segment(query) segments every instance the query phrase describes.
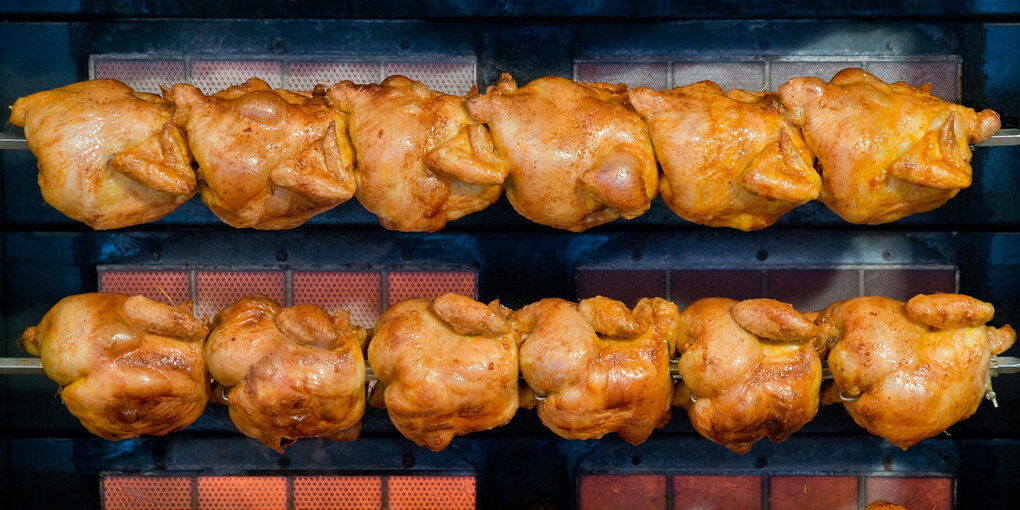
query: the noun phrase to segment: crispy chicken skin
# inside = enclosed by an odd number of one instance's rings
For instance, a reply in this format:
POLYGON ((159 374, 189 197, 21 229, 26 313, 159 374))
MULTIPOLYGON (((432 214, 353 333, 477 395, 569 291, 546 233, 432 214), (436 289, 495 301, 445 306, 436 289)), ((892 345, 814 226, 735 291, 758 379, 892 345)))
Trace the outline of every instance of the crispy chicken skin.
POLYGON ((524 401, 537 400, 538 414, 543 423, 561 437, 568 439, 597 439, 611 432, 617 432, 626 442, 636 445, 645 441, 656 427, 664 426, 670 418, 673 383, 668 363, 674 350, 679 312, 672 302, 657 298, 639 300, 632 313, 623 303, 603 297, 595 297, 574 303, 560 299, 544 299, 515 312, 512 317, 513 327, 525 338, 520 350, 521 373, 534 395, 524 401))
POLYGON ((808 146, 818 158, 823 181, 821 199, 828 207, 851 223, 881 224, 937 208, 970 184, 972 176, 970 144, 986 140, 1000 129, 999 115, 989 109, 980 112, 930 96, 930 83, 917 89, 901 82, 888 84, 859 69, 843 69, 828 84, 814 77, 795 78, 780 87, 779 93, 795 124, 801 128, 808 146))
POLYGON ((391 76, 378 85, 357 85, 347 80, 328 89, 328 97, 334 106, 349 115, 351 137, 357 156, 357 198, 364 207, 378 216, 381 224, 388 229, 403 231, 438 231, 448 222, 483 209, 498 199, 508 171, 506 165, 496 154, 488 128, 471 120, 462 97, 448 95, 429 90, 424 84, 402 76, 391 76))
POLYGON ((208 331, 207 327, 191 315, 191 303, 187 302, 175 308, 140 296, 98 293, 91 293, 67 297, 55 305, 36 327, 27 328, 19 343, 31 355, 41 357, 45 373, 61 386, 61 398, 68 409, 90 432, 108 440, 136 438, 144 434, 163 435, 185 428, 201 415, 208 399, 209 389, 202 352, 202 343, 208 331))
POLYGON ((405 437, 434 451, 444 450, 455 436, 491 429, 508 423, 518 409, 518 349, 520 337, 510 327, 509 318, 511 311, 494 301, 487 306, 467 297, 455 294, 446 294, 431 302, 426 299, 412 299, 401 302, 387 310, 377 322, 368 350, 368 360, 384 389, 385 405, 394 424, 405 437))
POLYGON ((705 81, 660 92, 641 87, 628 91, 629 101, 648 124, 658 160, 663 168, 664 178, 660 180, 659 189, 664 201, 678 215, 687 220, 714 227, 729 227, 747 231, 766 228, 791 209, 818 197, 822 181, 813 167, 814 156, 807 147, 799 131, 786 117, 786 112, 777 94, 748 92, 734 89, 724 93, 716 83, 705 81))
POLYGON ((937 434, 974 413, 990 385, 989 363, 991 355, 1001 353, 1012 345, 1017 335, 1011 326, 996 328, 984 325, 994 314, 993 306, 967 296, 952 294, 917 295, 906 303, 885 297, 860 297, 836 303, 823 310, 816 320, 831 348, 826 359, 835 384, 824 392, 823 400, 828 403, 848 399, 843 405, 860 426, 904 449, 937 434))
POLYGON ((776 442, 782 442, 814 417, 818 411, 821 376, 821 361, 813 345, 819 333, 814 324, 787 304, 768 299, 738 301, 722 298, 709 298, 696 301, 681 313, 677 347, 681 354, 679 369, 683 380, 678 384, 674 402, 687 410, 693 426, 704 436, 740 454, 746 453, 757 440, 766 437, 776 442))
POLYGON ((909 510, 904 507, 887 501, 881 500, 877 500, 870 503, 864 510, 909 510))
POLYGON ((488 89, 486 95, 468 94, 467 105, 472 117, 490 126, 498 152, 509 162, 510 176, 506 183, 507 197, 517 212, 534 222, 563 230, 580 231, 623 217, 629 219, 639 216, 648 209, 658 187, 658 169, 647 128, 641 118, 627 106, 626 85, 584 84, 557 77, 540 78, 518 89, 510 74, 503 74, 497 85, 488 89))
POLYGON ((194 195, 196 181, 187 144, 181 132, 170 123, 174 105, 154 95, 136 92, 119 81, 102 79, 81 82, 19 98, 12 108, 10 123, 23 127, 29 148, 38 160, 38 182, 44 199, 60 212, 97 230, 112 229, 154 221, 164 217, 194 195))
POLYGON ((299 438, 316 437, 336 441, 355 440, 360 432, 365 405, 365 368, 361 345, 365 342, 366 330, 350 324, 348 312, 339 311, 331 316, 314 304, 282 308, 266 296, 254 295, 242 299, 219 312, 205 346, 205 355, 210 373, 226 394, 231 419, 242 432, 281 453, 299 438))
POLYGON ((170 92, 179 109, 173 121, 187 130, 191 149, 199 166, 198 174, 203 201, 220 219, 234 227, 271 230, 295 228, 315 215, 335 207, 353 196, 356 184, 353 175, 353 151, 347 137, 344 116, 327 105, 323 86, 311 93, 274 90, 262 80, 252 78, 242 85, 230 87, 209 97, 187 83, 174 85, 170 92))

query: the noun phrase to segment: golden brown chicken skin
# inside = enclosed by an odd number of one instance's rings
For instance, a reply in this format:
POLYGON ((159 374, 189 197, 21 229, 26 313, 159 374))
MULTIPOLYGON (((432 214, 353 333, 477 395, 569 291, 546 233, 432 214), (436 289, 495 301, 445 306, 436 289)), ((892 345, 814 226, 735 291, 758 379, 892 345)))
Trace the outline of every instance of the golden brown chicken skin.
POLYGON ((353 196, 356 184, 353 175, 353 151, 347 138, 344 116, 327 106, 324 87, 308 94, 273 89, 261 79, 253 78, 208 97, 190 84, 173 85, 172 96, 179 109, 174 121, 187 129, 191 149, 199 166, 198 174, 203 201, 223 221, 235 227, 271 230, 295 228, 316 215, 339 205, 353 196))
POLYGON ((32 355, 41 357, 45 373, 61 386, 60 396, 70 412, 91 432, 107 440, 117 440, 148 435, 163 435, 185 428, 201 415, 208 399, 209 389, 202 352, 202 343, 208 331, 207 327, 192 316, 190 301, 175 308, 144 297, 97 293, 68 296, 55 305, 37 326, 29 328, 22 335, 20 345, 32 355))
POLYGON ((644 88, 629 90, 629 101, 648 124, 658 160, 663 168, 664 178, 660 180, 660 193, 669 207, 682 218, 708 226, 755 230, 769 226, 791 209, 818 197, 822 181, 813 167, 814 158, 799 132, 786 117, 786 112, 777 95, 769 93, 753 93, 735 89, 725 93, 715 82, 702 82, 659 92, 644 88))
POLYGON ((504 73, 496 86, 490 87, 485 95, 469 94, 467 104, 473 118, 490 126, 498 152, 508 161, 511 173, 506 183, 507 197, 517 212, 534 222, 563 230, 580 231, 612 221, 620 217, 631 219, 645 213, 658 188, 658 169, 647 128, 639 116, 626 105, 625 85, 584 84, 557 77, 540 78, 518 89, 510 75, 504 73))
POLYGON ((677 347, 681 354, 679 368, 682 381, 677 387, 675 403, 687 409, 692 425, 704 436, 740 454, 746 453, 756 441, 764 437, 780 443, 817 415, 821 377, 821 363, 814 344, 819 332, 814 324, 787 304, 768 299, 738 301, 722 298, 708 298, 696 301, 681 313, 677 347))
POLYGON ((365 365, 361 347, 366 337, 366 330, 350 324, 348 312, 340 311, 331 316, 314 304, 282 308, 266 296, 254 295, 242 299, 218 313, 204 350, 209 372, 225 393, 231 419, 242 432, 281 453, 299 438, 316 437, 336 441, 355 440, 360 432, 365 405, 365 365))
POLYGON ((835 384, 823 399, 829 402, 844 400, 844 406, 859 425, 905 449, 924 439, 940 434, 951 425, 973 415, 990 385, 990 356, 1005 351, 1015 340, 1015 331, 1008 325, 1001 328, 985 326, 995 313, 992 305, 967 296, 952 294, 917 295, 906 303, 885 297, 861 297, 833 304, 821 312, 816 321, 825 333, 830 350, 826 359, 835 384))
POLYGON ((870 503, 864 510, 909 510, 902 506, 882 500, 877 500, 870 503))
POLYGON ((602 297, 585 299, 578 304, 560 299, 544 299, 515 312, 512 319, 514 328, 525 338, 520 351, 521 373, 537 400, 538 414, 543 423, 561 437, 568 439, 596 439, 615 431, 627 442, 636 445, 645 441, 656 427, 664 426, 670 418, 673 383, 669 368, 669 360, 675 348, 678 313, 675 304, 659 298, 641 299, 632 312, 621 302, 602 297))
POLYGON ((44 199, 60 212, 97 230, 118 228, 158 220, 169 214, 194 194, 196 181, 187 144, 181 132, 170 123, 174 105, 154 95, 136 92, 119 81, 104 79, 81 82, 19 98, 12 108, 10 123, 23 127, 29 148, 38 160, 38 182, 44 199))
POLYGON ((518 407, 518 354, 519 336, 511 329, 509 321, 510 311, 495 301, 487 305, 457 294, 446 294, 431 302, 426 299, 410 299, 397 304, 385 312, 376 324, 368 350, 368 360, 384 389, 385 405, 394 424, 405 437, 434 451, 446 449, 453 437, 504 425, 512 419, 518 407))
POLYGON ((357 156, 356 176, 358 185, 356 197, 364 207, 378 216, 381 224, 388 229, 403 231, 438 231, 448 222, 483 209, 498 200, 508 168, 496 154, 488 129, 469 118, 463 97, 448 95, 429 90, 424 84, 402 76, 391 76, 378 85, 357 85, 348 81, 333 85, 328 93, 331 103, 350 117, 350 134, 357 156))
POLYGON ((999 115, 989 109, 980 112, 931 96, 929 84, 918 89, 901 82, 888 84, 859 69, 844 69, 828 83, 812 77, 795 78, 780 87, 779 92, 795 124, 801 128, 808 146, 818 159, 823 180, 821 199, 829 208, 851 223, 881 224, 891 222, 906 216, 935 209, 970 185, 972 176, 970 144, 986 140, 1000 129, 999 115))

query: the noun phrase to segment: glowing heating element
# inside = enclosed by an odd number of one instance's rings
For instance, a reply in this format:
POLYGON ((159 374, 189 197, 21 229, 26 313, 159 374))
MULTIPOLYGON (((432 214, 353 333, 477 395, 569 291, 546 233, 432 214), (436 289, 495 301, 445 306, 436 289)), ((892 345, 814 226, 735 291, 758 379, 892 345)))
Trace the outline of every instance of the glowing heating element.
POLYGON ((340 309, 346 310, 351 313, 351 322, 362 327, 372 327, 382 312, 382 276, 381 272, 365 271, 352 271, 350 272, 294 272, 292 276, 292 288, 293 304, 315 304, 332 313, 340 309))
POLYGON ((388 307, 406 299, 421 297, 429 299, 434 299, 446 293, 458 293, 469 297, 476 298, 476 273, 467 271, 460 272, 420 271, 396 271, 388 273, 387 284, 388 296, 388 307))
POLYGON ((297 476, 269 475, 251 476, 229 475, 220 476, 208 475, 167 476, 111 474, 101 477, 102 506, 106 510, 171 509, 226 510, 242 509, 321 510, 415 510, 473 510, 476 506, 476 480, 474 476, 326 476, 307 475, 297 476))
POLYGON ((583 475, 580 481, 579 500, 581 510, 595 510, 615 508, 693 510, 709 508, 720 510, 746 510, 764 508, 771 510, 800 510, 816 508, 830 510, 857 510, 876 500, 884 499, 910 508, 947 510, 952 509, 953 479, 948 477, 873 476, 850 473, 841 476, 763 475, 658 475, 613 474, 583 475))
POLYGON ((117 270, 109 271, 99 271, 99 290, 103 292, 116 293, 131 295, 142 295, 157 301, 173 305, 178 305, 191 298, 191 290, 190 273, 186 271, 117 270))
POLYGON ((192 487, 193 481, 191 477, 164 476, 153 477, 133 476, 107 476, 102 478, 101 485, 103 504, 104 510, 126 510, 159 509, 173 510, 193 508, 192 493, 192 487))

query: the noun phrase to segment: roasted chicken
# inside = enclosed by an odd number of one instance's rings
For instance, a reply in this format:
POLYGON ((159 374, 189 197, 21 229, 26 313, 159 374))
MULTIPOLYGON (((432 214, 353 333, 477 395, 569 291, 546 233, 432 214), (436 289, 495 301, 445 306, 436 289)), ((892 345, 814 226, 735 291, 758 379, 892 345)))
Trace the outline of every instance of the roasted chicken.
POLYGON ((467 104, 472 116, 490 127, 497 150, 509 162, 510 172, 506 185, 508 199, 517 212, 534 222, 565 230, 580 231, 623 217, 629 219, 639 216, 648 209, 658 187, 658 169, 647 128, 639 116, 626 106, 626 85, 584 84, 557 77, 540 78, 519 89, 509 74, 503 74, 496 86, 490 87, 485 95, 469 94, 467 104))
POLYGON ((518 356, 519 336, 510 328, 510 311, 495 301, 487 305, 457 294, 445 294, 432 302, 420 298, 403 301, 387 310, 377 322, 368 351, 369 362, 384 389, 384 402, 392 421, 405 437, 434 451, 444 450, 455 436, 491 429, 508 423, 518 409, 518 356))
POLYGON ((22 335, 20 345, 30 354, 41 357, 45 373, 61 387, 60 396, 70 412, 91 432, 107 440, 117 440, 147 435, 162 435, 185 428, 201 415, 208 399, 209 389, 202 352, 202 343, 208 331, 207 327, 192 316, 190 301, 175 308, 144 297, 97 293, 68 296, 55 305, 37 326, 28 328, 22 335))
POLYGON ((353 152, 347 137, 344 116, 327 105, 324 87, 319 87, 312 93, 273 90, 262 80, 254 78, 208 97, 190 84, 173 85, 172 96, 179 109, 173 121, 186 128, 191 149, 199 166, 198 174, 203 201, 220 219, 234 227, 274 230, 298 227, 315 215, 335 207, 353 196, 356 184, 353 175, 353 152))
POLYGON ((545 299, 527 306, 512 315, 513 327, 525 338, 520 350, 521 372, 537 403, 538 414, 543 423, 561 437, 568 439, 596 439, 615 431, 627 442, 636 445, 646 440, 654 428, 664 426, 670 418, 673 383, 668 364, 675 347, 679 311, 671 302, 659 298, 641 299, 632 312, 621 302, 602 297, 585 299, 578 304, 560 299, 545 299))
POLYGON ((780 87, 779 93, 795 124, 801 128, 808 146, 818 159, 823 180, 820 198, 831 209, 849 222, 875 224, 891 222, 912 214, 929 211, 941 205, 972 183, 971 152, 968 144, 984 141, 999 130, 999 115, 989 109, 980 112, 942 100, 930 94, 930 84, 917 88, 902 83, 888 84, 859 69, 846 69, 836 74, 828 84, 814 77, 795 78, 780 87))
POLYGON ((360 432, 365 405, 365 367, 362 347, 366 338, 366 330, 350 324, 348 312, 340 311, 331 316, 314 304, 282 308, 266 296, 254 295, 242 299, 218 313, 205 346, 205 355, 210 373, 225 395, 232 421, 245 434, 280 452, 300 438, 315 437, 336 441, 355 440, 360 432))
POLYGON ((934 436, 974 413, 990 385, 989 356, 1005 351, 1015 341, 1016 333, 1009 325, 999 328, 985 326, 995 313, 992 305, 967 296, 952 294, 917 295, 906 303, 885 297, 860 297, 836 303, 822 311, 816 321, 822 329, 827 340, 823 347, 831 347, 827 357, 834 384, 826 393, 824 400, 831 403, 843 400, 844 406, 859 425, 905 449, 924 439, 934 436))
POLYGON ((815 417, 818 409, 821 378, 821 363, 814 346, 819 332, 814 324, 787 304, 769 299, 753 299, 738 302, 724 297, 697 300, 681 313, 677 347, 681 354, 679 369, 682 379, 677 388, 674 403, 687 409, 692 425, 704 436, 740 454, 746 453, 756 441, 764 437, 780 443, 815 417))
POLYGON ((498 200, 508 169, 496 154, 487 127, 471 120, 465 107, 464 98, 431 91, 422 83, 400 76, 391 76, 379 85, 356 85, 348 81, 337 84, 329 89, 328 95, 333 106, 350 115, 350 134, 357 156, 356 175, 358 200, 364 207, 378 216, 381 224, 388 229, 403 231, 435 231, 444 227, 446 223, 482 209, 498 200))
POLYGON ((97 230, 118 228, 157 220, 167 215, 194 195, 196 181, 187 144, 179 130, 170 123, 175 105, 152 94, 138 93, 119 81, 105 79, 81 82, 19 98, 12 108, 11 123, 23 127, 28 146, 38 160, 38 182, 44 199, 60 212, 97 230))
POLYGON ((656 155, 665 175, 659 185, 661 196, 674 213, 687 220, 710 226, 754 230, 765 228, 793 208, 818 197, 822 181, 813 167, 814 158, 796 127, 789 121, 777 95, 769 93, 753 93, 735 89, 725 93, 716 83, 706 81, 657 92, 642 87, 629 91, 629 100, 649 125, 656 155))

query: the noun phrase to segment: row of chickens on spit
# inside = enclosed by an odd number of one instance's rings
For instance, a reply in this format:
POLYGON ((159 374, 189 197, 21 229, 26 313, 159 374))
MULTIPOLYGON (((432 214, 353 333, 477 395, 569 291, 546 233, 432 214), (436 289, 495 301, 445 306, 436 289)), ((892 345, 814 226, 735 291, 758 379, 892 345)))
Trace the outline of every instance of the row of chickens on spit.
POLYGON ((774 93, 723 89, 707 81, 663 91, 545 77, 519 88, 507 73, 483 95, 476 88, 463 97, 438 93, 411 79, 396 75, 372 86, 347 81, 306 91, 275 90, 257 78, 208 96, 187 83, 163 89, 163 97, 137 92, 114 79, 82 82, 17 99, 10 122, 25 128, 26 143, 39 160, 39 183, 44 199, 61 212, 96 229, 110 229, 159 220, 198 192, 217 217, 235 227, 291 229, 355 196, 389 230, 432 231, 496 202, 504 189, 511 205, 529 221, 578 232, 620 218, 633 219, 646 211, 657 193, 678 216, 699 224, 751 230, 767 227, 793 208, 817 198, 850 223, 884 223, 938 207, 972 183, 970 144, 986 140, 1000 129, 999 116, 991 110, 977 111, 931 96, 930 85, 889 84, 860 69, 844 69, 828 82, 809 77, 793 78, 774 93))
POLYGON ((22 348, 41 359, 46 374, 60 385, 62 401, 90 432, 110 440, 164 434, 185 428, 200 416, 209 398, 228 405, 231 420, 245 434, 278 451, 304 437, 354 441, 359 434, 366 403, 386 408, 394 425, 408 439, 436 451, 446 448, 454 437, 507 424, 520 407, 535 408, 543 424, 564 439, 594 439, 613 432, 636 446, 669 421, 673 405, 686 409, 692 425, 703 436, 742 454, 763 437, 780 442, 814 418, 821 403, 842 402, 857 424, 905 449, 972 415, 991 386, 990 358, 1010 347, 1017 335, 1011 326, 987 326, 995 311, 991 304, 960 294, 918 295, 906 302, 871 295, 837 302, 818 312, 800 313, 788 304, 769 299, 702 298, 681 311, 672 302, 659 298, 641 299, 633 309, 603 296, 572 302, 556 298, 544 299, 514 311, 494 301, 487 305, 458 294, 404 300, 385 311, 370 331, 351 324, 349 312, 328 313, 314 304, 283 307, 261 294, 246 297, 221 310, 211 323, 193 317, 190 301, 175 307, 138 296, 89 292, 63 299, 21 337, 22 348), (833 381, 822 381, 824 359, 833 381), (678 382, 670 371, 677 355, 678 382))

